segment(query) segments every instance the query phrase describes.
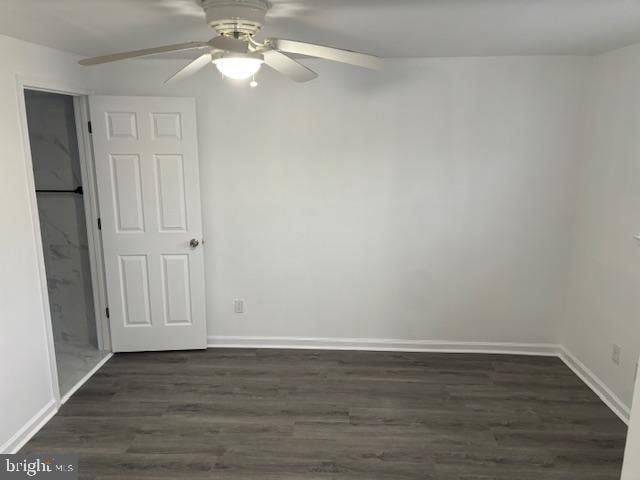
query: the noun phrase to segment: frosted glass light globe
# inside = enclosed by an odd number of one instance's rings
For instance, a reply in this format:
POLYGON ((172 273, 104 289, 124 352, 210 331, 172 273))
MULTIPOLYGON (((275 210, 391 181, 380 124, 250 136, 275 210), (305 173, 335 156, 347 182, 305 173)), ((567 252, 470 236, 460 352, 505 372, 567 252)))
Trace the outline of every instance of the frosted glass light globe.
POLYGON ((260 70, 263 60, 255 57, 233 56, 227 56, 214 59, 213 62, 221 73, 225 76, 233 79, 240 80, 246 79, 253 76, 260 70))

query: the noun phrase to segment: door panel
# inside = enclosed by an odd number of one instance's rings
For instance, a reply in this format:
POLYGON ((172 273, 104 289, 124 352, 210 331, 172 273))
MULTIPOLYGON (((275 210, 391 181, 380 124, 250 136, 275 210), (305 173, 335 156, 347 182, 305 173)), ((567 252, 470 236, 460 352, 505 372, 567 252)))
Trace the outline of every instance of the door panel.
POLYGON ((191 318, 189 272, 189 260, 187 255, 162 255, 162 261, 163 271, 162 271, 164 302, 165 306, 164 319, 166 325, 187 324, 191 324, 191 318))
POLYGON ((146 255, 126 255, 124 256, 119 256, 120 270, 121 300, 122 304, 123 322, 124 326, 152 326, 150 315, 148 266, 146 255))
POLYGON ((187 230, 186 219, 185 193, 183 159, 182 155, 155 155, 155 164, 157 176, 156 183, 156 187, 159 194, 159 210, 158 214, 160 230, 164 232, 168 231, 183 232, 187 230))
POLYGON ((194 99, 175 98, 95 96, 90 98, 95 160, 102 225, 107 286, 114 351, 168 350, 206 348, 203 247, 194 99), (201 243, 193 249, 190 245, 191 238, 201 243))
POLYGON ((114 210, 116 230, 118 233, 131 232, 143 233, 144 229, 141 176, 140 171, 140 159, 138 155, 122 155, 117 154, 109 156, 111 171, 112 185, 112 189, 114 197, 114 210))

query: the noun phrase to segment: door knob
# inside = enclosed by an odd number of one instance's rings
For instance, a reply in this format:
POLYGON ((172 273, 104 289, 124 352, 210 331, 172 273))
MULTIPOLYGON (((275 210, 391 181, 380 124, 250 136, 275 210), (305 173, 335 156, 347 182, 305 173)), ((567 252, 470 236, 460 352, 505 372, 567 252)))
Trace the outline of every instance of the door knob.
POLYGON ((194 239, 191 239, 189 244, 191 248, 195 248, 194 249, 198 247, 200 243, 198 239, 192 238, 194 239))

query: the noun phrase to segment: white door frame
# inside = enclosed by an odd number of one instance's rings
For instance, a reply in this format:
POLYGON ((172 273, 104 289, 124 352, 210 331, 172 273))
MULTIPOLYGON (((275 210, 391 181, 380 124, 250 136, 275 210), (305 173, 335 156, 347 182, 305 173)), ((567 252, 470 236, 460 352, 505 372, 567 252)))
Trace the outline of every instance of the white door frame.
POLYGON ((111 351, 109 324, 106 318, 106 296, 101 239, 97 223, 99 216, 99 208, 96 191, 95 171, 90 136, 88 130, 88 91, 80 86, 53 80, 27 78, 16 74, 19 126, 22 139, 23 154, 31 217, 33 228, 33 236, 40 287, 40 300, 47 341, 49 368, 51 377, 52 393, 57 410, 62 403, 56 361, 52 322, 38 208, 26 110, 25 90, 34 90, 73 96, 78 140, 78 146, 84 194, 84 202, 88 240, 96 325, 99 348, 106 351, 111 351))

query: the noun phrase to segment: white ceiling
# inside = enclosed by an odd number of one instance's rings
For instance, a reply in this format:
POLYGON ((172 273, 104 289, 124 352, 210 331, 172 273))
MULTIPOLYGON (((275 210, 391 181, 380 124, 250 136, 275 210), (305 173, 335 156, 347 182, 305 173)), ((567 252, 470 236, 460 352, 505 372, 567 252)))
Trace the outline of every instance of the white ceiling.
MULTIPOLYGON (((309 41, 369 52, 386 57, 558 54, 594 54, 640 41, 640 0, 272 0, 273 6, 263 31, 265 35, 309 41)), ((209 39, 213 35, 196 0, 0 0, 0 32, 21 39, 89 56, 187 41, 209 39)))

